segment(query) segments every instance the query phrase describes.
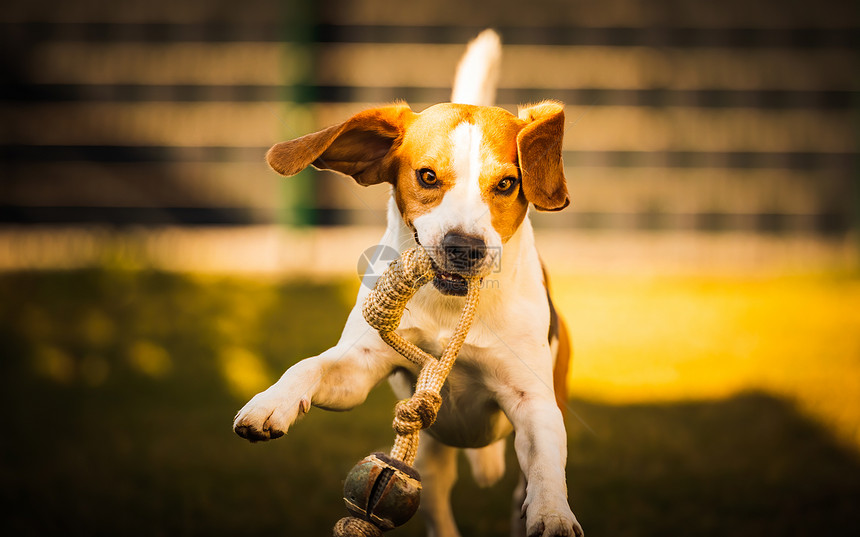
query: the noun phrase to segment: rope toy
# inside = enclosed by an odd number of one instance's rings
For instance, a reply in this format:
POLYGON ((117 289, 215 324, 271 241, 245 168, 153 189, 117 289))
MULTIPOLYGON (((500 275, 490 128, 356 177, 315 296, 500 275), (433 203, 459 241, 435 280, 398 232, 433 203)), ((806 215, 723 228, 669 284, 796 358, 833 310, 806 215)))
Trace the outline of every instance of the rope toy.
POLYGON ((413 396, 396 404, 393 426, 397 436, 390 454, 375 453, 361 460, 349 473, 344 483, 344 501, 351 516, 343 518, 334 526, 333 537, 380 537, 383 532, 404 524, 413 516, 418 507, 421 487, 419 474, 412 466, 416 457, 420 430, 432 426, 442 402, 440 391, 454 363, 474 320, 479 294, 479 278, 467 279, 468 290, 463 311, 450 341, 438 359, 422 350, 396 333, 407 303, 421 287, 433 279, 435 272, 429 254, 420 246, 406 251, 388 267, 363 304, 363 315, 384 341, 406 358, 421 367, 413 396))

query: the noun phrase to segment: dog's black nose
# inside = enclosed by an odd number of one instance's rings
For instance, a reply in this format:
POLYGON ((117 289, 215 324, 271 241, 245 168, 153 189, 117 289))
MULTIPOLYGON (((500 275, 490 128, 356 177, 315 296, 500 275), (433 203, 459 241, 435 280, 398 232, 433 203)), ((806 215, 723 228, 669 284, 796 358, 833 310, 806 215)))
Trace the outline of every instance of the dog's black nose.
POLYGON ((445 235, 441 243, 447 263, 448 268, 454 271, 461 272, 465 272, 471 270, 482 262, 487 253, 487 249, 485 241, 478 237, 451 232, 445 235))

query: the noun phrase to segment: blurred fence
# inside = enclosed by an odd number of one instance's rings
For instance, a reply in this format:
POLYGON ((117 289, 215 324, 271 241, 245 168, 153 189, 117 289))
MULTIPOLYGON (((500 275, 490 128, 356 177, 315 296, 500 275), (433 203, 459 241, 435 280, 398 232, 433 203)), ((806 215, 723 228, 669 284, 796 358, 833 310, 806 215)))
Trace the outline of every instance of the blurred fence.
POLYGON ((536 227, 589 232, 650 232, 813 240, 855 251, 850 239, 860 212, 858 177, 858 8, 855 2, 707 2, 563 1, 468 3, 447 0, 407 3, 390 0, 325 1, 190 1, 12 0, 0 13, 5 80, 0 98, 2 177, 0 184, 0 224, 14 227, 40 225, 178 226, 304 224, 320 226, 383 225, 386 188, 361 189, 344 177, 312 172, 293 180, 280 179, 264 165, 263 154, 273 142, 331 124, 366 106, 405 98, 415 110, 448 98, 454 68, 466 42, 485 26, 497 27, 506 45, 498 103, 512 111, 517 104, 552 97, 568 104, 564 159, 574 201, 571 209, 556 215, 535 215, 536 227))

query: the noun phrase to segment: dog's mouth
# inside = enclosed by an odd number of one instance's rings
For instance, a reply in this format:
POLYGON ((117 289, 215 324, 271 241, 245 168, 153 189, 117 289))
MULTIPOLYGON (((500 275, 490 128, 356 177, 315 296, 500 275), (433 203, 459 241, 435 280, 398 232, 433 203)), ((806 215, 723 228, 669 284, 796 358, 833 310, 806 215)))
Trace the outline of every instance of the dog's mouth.
MULTIPOLYGON (((444 295, 453 296, 466 296, 468 292, 468 282, 465 277, 459 274, 442 270, 437 262, 431 257, 431 261, 435 274, 433 280, 433 284, 436 289, 444 295)), ((418 237, 417 231, 414 231, 414 238, 417 244, 423 247, 418 237)))
MULTIPOLYGON (((467 295, 469 287, 468 280, 463 275, 442 270, 436 262, 430 259, 435 273, 433 280, 433 284, 436 289, 444 295, 453 296, 458 296, 463 297, 467 295)), ((482 277, 479 281, 483 281, 482 277)))
POLYGON ((458 274, 443 271, 437 268, 435 276, 433 280, 434 287, 442 293, 451 296, 466 296, 468 289, 468 283, 464 277, 458 274))

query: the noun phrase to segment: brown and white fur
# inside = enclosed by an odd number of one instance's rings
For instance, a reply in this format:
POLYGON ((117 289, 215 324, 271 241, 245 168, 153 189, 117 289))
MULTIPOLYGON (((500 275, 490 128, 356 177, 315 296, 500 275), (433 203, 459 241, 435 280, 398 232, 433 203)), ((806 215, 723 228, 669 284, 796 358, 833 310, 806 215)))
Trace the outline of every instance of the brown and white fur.
MULTIPOLYGON (((457 71, 452 103, 438 104, 418 114, 402 103, 362 111, 338 125, 272 147, 266 158, 273 169, 288 177, 310 165, 351 176, 362 186, 389 182, 392 193, 388 209, 388 226, 380 244, 401 251, 420 244, 430 252, 439 272, 432 285, 424 286, 411 301, 397 332, 437 357, 451 336, 463 304, 463 274, 483 276, 484 282, 475 322, 443 390, 444 401, 434 426, 422 432, 416 465, 423 480, 421 507, 431 536, 459 536, 448 497, 456 478, 457 448, 464 448, 478 485, 490 486, 504 474, 505 438, 514 431, 514 444, 523 478, 516 492, 513 534, 544 537, 582 535, 582 530, 568 504, 566 482, 566 436, 560 402, 565 400, 565 379, 570 349, 564 325, 552 307, 528 215, 529 204, 548 212, 563 209, 569 202, 561 155, 565 119, 561 103, 545 102, 520 109, 518 116, 491 106, 500 56, 499 36, 487 30, 472 42, 457 71)), ((281 437, 298 417, 314 406, 340 411, 362 404, 371 389, 387 377, 398 398, 409 397, 419 369, 387 346, 362 318, 361 305, 369 289, 363 286, 338 343, 327 351, 294 364, 273 386, 252 398, 235 416, 234 430, 252 442, 281 437)))

